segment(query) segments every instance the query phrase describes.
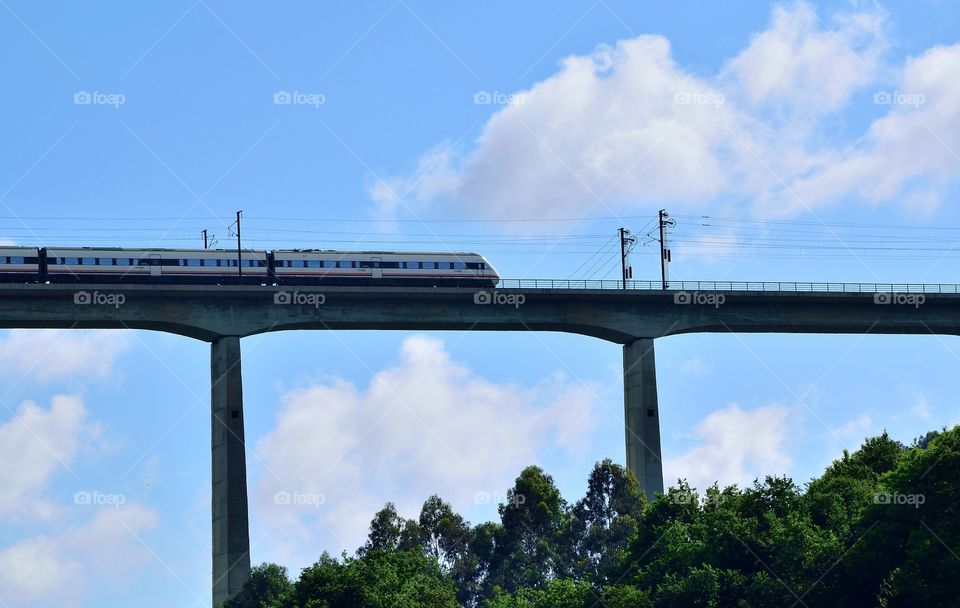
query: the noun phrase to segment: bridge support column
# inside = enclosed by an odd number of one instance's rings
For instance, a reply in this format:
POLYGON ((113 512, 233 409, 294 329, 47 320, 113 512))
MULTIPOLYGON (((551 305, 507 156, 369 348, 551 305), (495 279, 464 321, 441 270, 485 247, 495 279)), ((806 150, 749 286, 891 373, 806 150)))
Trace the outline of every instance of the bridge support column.
POLYGON ((627 467, 635 476, 648 499, 652 499, 655 492, 664 492, 662 468, 658 402, 655 361, 654 340, 642 338, 624 346, 624 389, 626 456, 627 467))
POLYGON ((250 574, 248 513, 242 388, 240 337, 224 336, 212 342, 211 353, 212 459, 212 542, 213 606, 217 606, 240 590, 250 574))

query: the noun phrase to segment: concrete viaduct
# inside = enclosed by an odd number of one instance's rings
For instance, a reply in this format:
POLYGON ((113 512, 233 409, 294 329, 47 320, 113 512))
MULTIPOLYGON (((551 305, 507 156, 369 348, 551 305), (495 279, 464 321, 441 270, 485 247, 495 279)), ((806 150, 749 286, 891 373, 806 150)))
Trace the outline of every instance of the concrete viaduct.
POLYGON ((0 328, 121 328, 166 331, 211 343, 213 602, 216 606, 239 590, 249 575, 250 565, 240 338, 266 332, 307 329, 553 331, 582 334, 623 345, 626 463, 650 498, 663 489, 654 343, 656 338, 692 332, 726 332, 960 334, 960 287, 953 285, 888 285, 765 283, 671 283, 671 290, 660 290, 655 282, 578 282, 521 280, 502 282, 498 289, 405 287, 310 287, 281 289, 274 286, 97 285, 0 284, 0 328))

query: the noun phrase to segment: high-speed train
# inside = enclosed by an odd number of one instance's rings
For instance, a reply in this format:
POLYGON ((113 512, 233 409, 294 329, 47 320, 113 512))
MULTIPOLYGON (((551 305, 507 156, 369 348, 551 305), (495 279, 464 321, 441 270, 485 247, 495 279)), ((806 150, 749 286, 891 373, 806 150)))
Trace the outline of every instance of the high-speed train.
POLYGON ((474 253, 393 252, 314 250, 256 250, 194 249, 60 248, 0 247, 0 282, 101 283, 166 283, 316 285, 358 285, 363 284, 433 286, 495 286, 499 279, 497 272, 484 257, 474 253))

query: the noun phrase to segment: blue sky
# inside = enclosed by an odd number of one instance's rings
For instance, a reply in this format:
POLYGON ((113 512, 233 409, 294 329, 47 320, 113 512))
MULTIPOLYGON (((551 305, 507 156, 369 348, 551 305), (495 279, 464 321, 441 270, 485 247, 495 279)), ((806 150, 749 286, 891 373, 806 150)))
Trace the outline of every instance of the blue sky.
MULTIPOLYGON (((244 2, 42 4, 1 0, 0 238, 10 243, 196 246, 205 227, 225 246, 234 211, 242 208, 247 246, 478 250, 507 278, 614 277, 611 239, 620 225, 643 235, 660 207, 675 215, 673 277, 687 279, 957 283, 955 239, 960 113, 960 14, 943 1, 708 5, 697 2, 432 3, 413 1, 260 5, 244 2), (918 248, 926 236, 934 251, 902 252, 904 240, 918 248), (901 225, 938 227, 924 232, 888 228, 901 225)), ((620 347, 580 336, 545 334, 354 332, 292 332, 248 338, 242 343, 254 562, 277 561, 295 572, 325 551, 355 550, 374 511, 391 499, 410 517, 436 491, 474 522, 495 517, 497 501, 524 465, 543 465, 571 501, 582 494, 589 469, 602 457, 624 460, 620 347), (277 505, 277 492, 297 494, 304 505, 277 505)), ((0 606, 201 606, 209 604, 209 346, 150 332, 48 332, 0 334, 0 606)), ((951 382, 960 354, 954 337, 727 335, 672 336, 656 343, 667 478, 686 476, 696 485, 746 482, 761 474, 787 474, 802 483, 864 437, 887 429, 901 441, 960 420, 951 382)), ((657 278, 656 253, 648 243, 632 255, 635 278, 657 278)))

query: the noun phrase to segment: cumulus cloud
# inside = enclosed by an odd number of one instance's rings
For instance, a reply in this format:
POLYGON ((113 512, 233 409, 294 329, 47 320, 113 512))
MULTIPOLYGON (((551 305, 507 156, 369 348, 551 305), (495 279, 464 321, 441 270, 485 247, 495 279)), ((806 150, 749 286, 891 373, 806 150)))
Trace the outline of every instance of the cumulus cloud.
POLYGON ((457 159, 450 151, 435 150, 421 159, 415 176, 390 179, 370 192, 381 205, 396 203, 389 195, 410 192, 413 200, 424 203, 441 197, 495 216, 516 215, 518 208, 536 217, 584 213, 602 199, 641 202, 710 198, 727 185, 728 177, 723 170, 731 130, 739 130, 736 114, 723 103, 723 94, 711 84, 684 72, 672 59, 668 40, 660 36, 643 36, 611 46, 601 46, 592 55, 567 57, 558 73, 515 96, 518 101, 496 113, 485 126, 476 149, 464 159, 457 159))
POLYGON ((683 208, 729 206, 728 200, 746 201, 751 210, 768 214, 847 201, 893 201, 930 208, 938 203, 942 189, 960 174, 960 91, 953 76, 960 70, 960 45, 934 48, 898 67, 887 62, 886 13, 874 4, 824 17, 803 2, 774 8, 768 27, 748 41, 745 48, 713 75, 698 75, 675 62, 667 38, 649 34, 598 47, 592 54, 566 57, 555 74, 517 94, 488 120, 473 148, 461 150, 442 144, 424 154, 411 174, 371 181, 370 194, 383 211, 436 205, 494 217, 562 217, 655 208, 663 203, 683 208), (883 113, 863 134, 837 135, 837 117, 854 103, 867 104, 864 110, 883 113), (926 103, 909 103, 920 95, 926 103))
POLYGON ((960 169, 960 92, 955 75, 960 72, 960 44, 951 46, 938 46, 907 62, 894 86, 875 91, 875 101, 890 108, 888 113, 873 123, 860 144, 834 158, 814 174, 798 182, 797 188, 811 204, 837 199, 845 195, 855 194, 875 203, 901 197, 914 208, 929 210, 939 202, 939 193, 944 186, 956 180, 960 169))
POLYGON ((664 459, 665 480, 668 484, 685 477, 692 486, 702 490, 717 482, 722 486, 731 484, 748 485, 755 479, 768 474, 779 475, 786 473, 791 461, 785 450, 787 408, 777 405, 764 406, 747 412, 735 404, 712 413, 695 426, 694 435, 699 443, 678 457, 664 459))
POLYGON ((596 399, 593 389, 558 375, 533 386, 492 383, 451 358, 440 340, 415 335, 403 342, 398 363, 375 374, 366 389, 336 378, 285 393, 275 428, 257 442, 256 455, 263 466, 253 492, 257 513, 272 529, 277 552, 288 559, 304 546, 353 550, 363 542, 371 516, 390 497, 403 512, 414 514, 427 496, 437 491, 462 511, 509 487, 520 468, 541 459, 551 448, 575 451, 582 448, 593 421, 591 408, 596 399))
POLYGON ((0 425, 0 518, 35 517, 50 518, 56 509, 42 496, 47 484, 59 473, 67 473, 81 443, 99 436, 99 426, 86 422, 86 410, 81 399, 75 396, 54 396, 48 409, 31 402, 24 402, 11 420, 0 425))
POLYGON ((739 90, 748 102, 754 105, 777 104, 805 112, 817 113, 835 111, 847 103, 853 93, 875 79, 880 69, 881 54, 886 45, 883 29, 884 14, 878 10, 836 15, 830 24, 823 23, 813 8, 803 2, 789 7, 775 7, 769 28, 753 38, 748 47, 733 59, 725 69, 736 79, 739 90))
POLYGON ((150 561, 152 557, 148 549, 138 540, 139 536, 156 527, 159 518, 154 510, 139 504, 132 503, 118 508, 110 507, 101 508, 86 522, 68 527, 59 534, 40 535, 19 541, 9 546, 0 548, 0 587, 3 591, 2 601, 7 605, 24 606, 77 606, 84 592, 95 580, 105 580, 115 585, 150 561))
POLYGON ((74 330, 10 330, 0 342, 0 372, 6 379, 15 381, 28 380, 47 382, 66 378, 101 379, 108 376, 118 355, 128 346, 129 339, 123 332, 74 330))

